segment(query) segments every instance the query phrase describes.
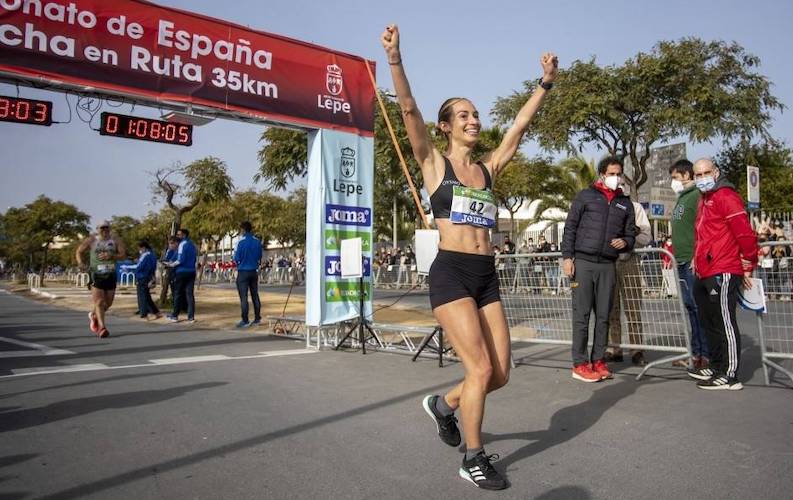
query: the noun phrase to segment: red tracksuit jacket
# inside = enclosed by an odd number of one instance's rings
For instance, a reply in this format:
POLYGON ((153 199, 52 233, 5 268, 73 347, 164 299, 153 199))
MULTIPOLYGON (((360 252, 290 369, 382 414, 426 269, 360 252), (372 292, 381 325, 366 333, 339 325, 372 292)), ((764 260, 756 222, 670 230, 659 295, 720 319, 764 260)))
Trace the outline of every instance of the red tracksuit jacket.
POLYGON ((756 236, 751 226, 741 198, 732 185, 723 177, 718 179, 715 187, 712 191, 702 194, 698 206, 695 227, 694 267, 697 277, 705 278, 724 273, 743 275, 744 271, 751 270, 756 266, 758 258, 758 249, 756 236), (743 267, 741 258, 751 263, 747 269, 743 267))

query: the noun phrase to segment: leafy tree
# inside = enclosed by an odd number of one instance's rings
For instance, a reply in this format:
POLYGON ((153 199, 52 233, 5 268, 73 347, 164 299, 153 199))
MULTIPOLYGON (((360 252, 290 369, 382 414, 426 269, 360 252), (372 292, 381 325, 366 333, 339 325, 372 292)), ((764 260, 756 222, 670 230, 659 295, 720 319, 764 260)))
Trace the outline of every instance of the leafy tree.
POLYGON ((271 189, 278 190, 284 190, 289 183, 305 176, 307 172, 308 150, 307 142, 308 137, 306 132, 274 127, 270 127, 263 132, 259 140, 265 144, 257 153, 260 166, 259 170, 254 176, 254 182, 266 181, 271 189))
POLYGON ((162 198, 173 212, 172 229, 172 235, 181 227, 183 216, 201 203, 215 203, 228 201, 234 186, 231 178, 228 173, 226 163, 216 157, 207 157, 185 165, 176 163, 169 167, 159 169, 153 173, 155 180, 152 189, 156 198, 162 198))
POLYGON ((170 235, 170 229, 172 224, 173 216, 171 209, 166 207, 157 212, 150 212, 141 220, 139 225, 136 227, 134 232, 136 240, 146 240, 151 244, 156 253, 159 253, 165 249, 167 245, 167 240, 170 235))
MULTIPOLYGON (((770 81, 755 71, 761 62, 737 44, 719 41, 707 42, 693 37, 680 40, 659 42, 649 53, 640 53, 618 66, 598 66, 593 58, 588 61, 574 61, 568 69, 560 71, 554 87, 528 133, 546 150, 575 152, 592 145, 611 154, 628 157, 635 168, 633 176, 626 176, 627 183, 634 186, 633 193, 647 180, 646 165, 652 146, 685 136, 694 143, 720 138, 726 142, 736 138, 747 140, 756 136, 767 138, 771 111, 784 109, 782 103, 770 93, 770 81)), ((536 86, 536 81, 526 81, 523 91, 497 99, 493 113, 501 124, 511 121, 536 86)))
POLYGON ((138 232, 141 222, 137 219, 130 216, 124 215, 122 216, 113 216, 110 220, 112 230, 118 237, 122 239, 127 249, 132 255, 139 239, 138 232))
POLYGON ((40 272, 43 274, 48 264, 48 256, 51 246, 57 242, 70 242, 88 234, 89 230, 88 225, 90 217, 73 205, 62 201, 55 201, 41 194, 37 199, 21 208, 14 207, 9 209, 3 217, 3 224, 7 243, 6 250, 13 261, 21 263, 29 263, 31 267, 35 267, 35 255, 41 252, 40 272))
MULTIPOLYGON (((282 246, 293 246, 304 247, 306 238, 306 224, 307 192, 306 188, 302 187, 292 192, 286 200, 281 200, 277 207, 278 211, 273 213, 271 220, 272 234, 274 239, 279 242, 282 246)), ((271 199, 267 202, 276 204, 275 200, 271 199)))
POLYGON ((745 197, 747 183, 746 174, 746 165, 758 166, 760 170, 760 200, 764 210, 781 211, 788 211, 793 210, 793 199, 789 196, 793 189, 793 152, 781 142, 771 141, 760 144, 739 144, 725 149, 718 154, 716 161, 721 171, 736 187, 741 194, 745 197))
MULTIPOLYGON (((408 188, 398 156, 393 146, 390 135, 381 111, 377 105, 375 113, 374 153, 374 236, 391 236, 395 203, 399 227, 415 227, 415 221, 420 218, 408 188)), ((270 189, 283 190, 291 183, 305 176, 307 172, 307 137, 304 132, 274 128, 269 128, 261 135, 261 142, 265 143, 258 153, 260 167, 254 178, 256 182, 265 181, 270 189)), ((410 173, 417 187, 422 186, 422 179, 419 167, 409 153, 411 151, 398 104, 385 93, 379 92, 382 98, 407 164, 410 173)), ((431 130, 434 126, 428 122, 428 126, 431 130)))

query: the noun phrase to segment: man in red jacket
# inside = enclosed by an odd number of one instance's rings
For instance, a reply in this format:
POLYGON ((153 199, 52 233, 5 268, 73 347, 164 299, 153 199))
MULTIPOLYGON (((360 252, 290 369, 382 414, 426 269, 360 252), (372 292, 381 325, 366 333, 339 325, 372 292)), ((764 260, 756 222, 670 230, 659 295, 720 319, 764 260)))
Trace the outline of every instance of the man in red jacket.
POLYGON ((756 236, 750 225, 743 201, 732 185, 721 174, 711 159, 699 159, 693 167, 696 186, 702 193, 697 210, 693 265, 696 276, 694 291, 700 321, 706 333, 711 355, 710 367, 688 372, 692 377, 699 379, 698 387, 709 390, 741 390, 743 385, 737 379, 740 357, 740 335, 736 318, 737 293, 740 286, 751 287, 750 276, 757 262, 758 250, 756 236))

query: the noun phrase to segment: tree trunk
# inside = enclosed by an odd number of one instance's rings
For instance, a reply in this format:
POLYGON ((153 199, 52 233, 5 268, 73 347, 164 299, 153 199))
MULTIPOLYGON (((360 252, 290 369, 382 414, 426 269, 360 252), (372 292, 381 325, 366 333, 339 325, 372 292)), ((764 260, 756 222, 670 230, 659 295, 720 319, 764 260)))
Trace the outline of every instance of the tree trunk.
POLYGON ((44 287, 44 277, 46 269, 47 264, 48 252, 48 248, 48 244, 44 246, 42 263, 40 271, 41 286, 44 287))
POLYGON ((395 194, 393 201, 392 220, 393 248, 396 249, 398 236, 397 229, 397 198, 395 194))

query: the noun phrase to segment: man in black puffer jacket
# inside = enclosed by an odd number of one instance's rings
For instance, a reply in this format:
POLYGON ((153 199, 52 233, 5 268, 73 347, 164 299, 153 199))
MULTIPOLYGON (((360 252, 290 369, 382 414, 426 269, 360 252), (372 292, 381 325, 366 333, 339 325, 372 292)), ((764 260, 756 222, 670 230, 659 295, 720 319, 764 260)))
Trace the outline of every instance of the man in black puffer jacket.
POLYGON ((579 192, 571 205, 565 224, 562 247, 564 273, 571 279, 572 297, 572 330, 573 336, 572 351, 573 365, 572 378, 586 382, 594 382, 613 377, 604 360, 608 336, 608 321, 616 278, 615 263, 620 253, 632 250, 636 233, 634 209, 630 199, 619 189, 623 168, 622 160, 616 157, 605 157, 598 165, 598 179, 592 186, 579 192), (595 308, 595 326, 592 352, 588 354, 587 350, 590 313, 595 308))

